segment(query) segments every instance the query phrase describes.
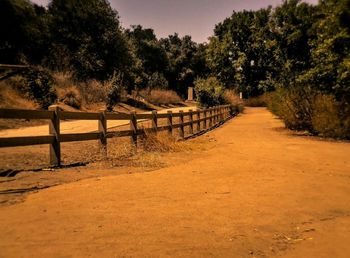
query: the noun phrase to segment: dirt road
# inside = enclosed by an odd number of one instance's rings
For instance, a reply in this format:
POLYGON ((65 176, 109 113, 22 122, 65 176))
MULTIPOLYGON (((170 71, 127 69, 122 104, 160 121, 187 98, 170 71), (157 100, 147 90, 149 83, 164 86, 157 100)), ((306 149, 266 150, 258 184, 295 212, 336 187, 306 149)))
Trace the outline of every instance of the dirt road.
MULTIPOLYGON (((65 121, 60 123, 60 127, 61 133, 81 133, 90 132, 98 130, 98 121, 90 120, 76 120, 72 121, 65 121)), ((25 127, 17 129, 12 129, 0 130, 0 137, 6 137, 29 136, 34 136, 49 135, 49 130, 48 125, 41 125, 39 126, 25 127)), ((129 124, 129 120, 111 120, 107 122, 107 127, 110 128, 121 126, 129 124)), ((157 112, 160 113, 165 113, 170 110, 173 112, 177 112, 182 109, 185 112, 191 109, 196 111, 196 107, 177 107, 179 108, 174 108, 164 109, 157 112)), ((149 112, 143 112, 146 113, 151 113, 149 112)))
POLYGON ((90 179, 46 189, 29 196, 25 202, 0 208, 0 257, 191 257, 350 257, 350 144, 297 136, 284 129, 282 123, 263 108, 246 109, 245 114, 229 122, 222 127, 209 133, 211 138, 215 140, 216 147, 206 151, 201 158, 188 156, 190 162, 148 173, 130 174, 90 179))

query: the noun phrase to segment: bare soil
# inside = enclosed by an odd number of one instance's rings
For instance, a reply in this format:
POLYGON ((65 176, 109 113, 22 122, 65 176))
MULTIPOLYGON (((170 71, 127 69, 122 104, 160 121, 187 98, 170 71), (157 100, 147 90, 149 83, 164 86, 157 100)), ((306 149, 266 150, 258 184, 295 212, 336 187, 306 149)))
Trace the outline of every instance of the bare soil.
MULTIPOLYGON (((148 173, 129 173, 86 179, 45 189, 26 196, 24 202, 0 206, 0 257, 204 257, 349 257, 350 251, 350 143, 332 141, 300 136, 283 128, 283 124, 264 108, 247 108, 244 114, 228 122, 218 129, 196 139, 208 139, 208 147, 196 152, 177 153, 177 164, 148 173)), ((85 173, 102 173, 96 167, 85 173)), ((114 168, 117 174, 121 168, 114 168)))

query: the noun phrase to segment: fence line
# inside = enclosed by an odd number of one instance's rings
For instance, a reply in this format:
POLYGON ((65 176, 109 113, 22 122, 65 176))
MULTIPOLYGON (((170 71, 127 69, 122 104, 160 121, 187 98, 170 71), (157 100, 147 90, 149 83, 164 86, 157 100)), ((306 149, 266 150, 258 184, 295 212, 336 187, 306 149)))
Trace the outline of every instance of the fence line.
POLYGON ((134 111, 129 114, 120 114, 104 112, 97 113, 87 112, 73 112, 61 111, 58 106, 53 106, 47 111, 8 109, 0 109, 0 118, 7 119, 44 119, 49 120, 49 135, 43 136, 11 137, 0 137, 0 147, 10 147, 34 145, 49 144, 50 160, 50 164, 54 166, 61 166, 61 148, 60 144, 64 142, 69 142, 93 140, 98 140, 102 151, 107 155, 107 138, 122 137, 130 136, 132 144, 136 147, 138 136, 143 135, 148 132, 156 133, 162 131, 168 131, 169 135, 173 135, 173 129, 179 128, 179 137, 183 139, 185 135, 184 127, 190 126, 189 134, 194 134, 194 123, 196 126, 196 133, 209 129, 224 121, 232 115, 233 108, 229 105, 223 105, 196 111, 190 110, 186 112, 180 111, 176 113, 169 111, 163 114, 158 114, 155 110, 150 114, 138 114, 134 111), (98 131, 86 133, 60 133, 60 120, 94 120, 98 121, 98 131), (130 129, 126 130, 109 132, 107 128, 107 120, 129 120, 130 129), (142 129, 138 128, 138 120, 145 119, 151 120, 151 128, 142 129), (159 126, 157 120, 161 118, 166 118, 167 122, 165 126, 159 126), (178 118, 179 123, 173 124, 173 118, 178 118), (189 117, 189 122, 184 121, 187 116, 189 117), (203 128, 201 128, 201 122, 203 122, 203 128))

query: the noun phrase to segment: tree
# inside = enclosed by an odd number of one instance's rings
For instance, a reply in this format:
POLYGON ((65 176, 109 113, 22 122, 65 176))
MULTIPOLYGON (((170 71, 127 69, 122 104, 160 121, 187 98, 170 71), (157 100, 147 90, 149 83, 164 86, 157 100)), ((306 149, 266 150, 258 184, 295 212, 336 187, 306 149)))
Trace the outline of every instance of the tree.
POLYGON ((216 77, 210 77, 206 79, 198 79, 195 81, 195 85, 194 89, 197 97, 197 101, 203 106, 213 106, 221 104, 224 102, 224 87, 216 77))
POLYGON ((215 36, 211 38, 207 51, 207 59, 213 73, 224 85, 227 88, 233 89, 244 92, 246 96, 255 96, 261 94, 265 91, 273 87, 269 84, 269 80, 274 72, 275 48, 276 44, 273 40, 269 26, 269 21, 272 9, 270 7, 265 9, 261 9, 257 11, 251 11, 233 12, 232 16, 215 26, 215 36))
POLYGON ((127 41, 122 32, 119 22, 117 12, 113 10, 107 0, 53 0, 49 5, 48 11, 50 20, 51 46, 51 53, 53 57, 56 57, 51 64, 51 68, 55 68, 59 64, 64 65, 66 69, 73 69, 77 78, 81 80, 96 79, 105 80, 111 77, 115 71, 124 73, 124 80, 132 84, 132 75, 133 59, 127 41))
POLYGON ((306 70, 299 78, 300 82, 311 85, 315 89, 320 90, 326 93, 335 95, 338 100, 345 101, 350 104, 350 16, 350 0, 331 0, 327 1, 321 1, 318 7, 317 14, 319 18, 313 27, 316 35, 316 37, 309 41, 312 47, 311 54, 312 65, 310 69, 306 70))
POLYGON ((131 29, 127 29, 125 32, 131 42, 134 53, 139 62, 138 76, 140 79, 137 84, 138 87, 142 88, 148 85, 154 74, 156 74, 164 78, 163 75, 168 68, 168 59, 165 51, 160 44, 155 35, 153 29, 145 29, 140 25, 132 25, 131 29))
POLYGON ((161 39, 160 42, 163 48, 166 52, 169 62, 169 66, 167 72, 166 70, 165 76, 169 82, 169 87, 174 90, 180 95, 185 96, 187 91, 187 87, 194 85, 194 81, 196 77, 205 74, 208 69, 207 68, 204 54, 205 54, 205 45, 200 45, 192 41, 191 37, 187 35, 181 38, 176 32, 174 35, 171 35, 167 38, 161 39))
POLYGON ((281 68, 278 74, 276 74, 276 80, 278 80, 283 87, 287 87, 292 83, 293 84, 297 76, 305 70, 310 68, 311 63, 311 59, 310 55, 311 51, 311 46, 309 42, 314 36, 311 29, 316 19, 315 14, 315 7, 306 3, 303 3, 299 0, 285 0, 282 5, 277 7, 272 16, 271 22, 270 22, 274 37, 278 45, 279 50, 278 57, 278 61, 281 68))
POLYGON ((45 9, 36 5, 31 4, 28 0, 1 0, 0 3, 0 28, 0 63, 39 63, 43 57, 45 52, 47 39, 46 41, 47 30, 45 18, 45 9))

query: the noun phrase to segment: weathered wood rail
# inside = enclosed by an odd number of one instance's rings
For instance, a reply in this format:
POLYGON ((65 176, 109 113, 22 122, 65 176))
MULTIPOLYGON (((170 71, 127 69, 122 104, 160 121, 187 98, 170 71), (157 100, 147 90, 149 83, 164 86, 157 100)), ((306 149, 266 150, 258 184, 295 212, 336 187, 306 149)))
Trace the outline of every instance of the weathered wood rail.
POLYGON ((61 166, 61 143, 68 142, 98 140, 102 151, 106 153, 107 147, 107 139, 114 137, 131 137, 131 143, 136 146, 138 137, 148 132, 153 133, 160 131, 168 131, 169 134, 173 135, 173 129, 179 129, 179 137, 184 139, 185 135, 184 127, 189 126, 189 133, 191 136, 194 132, 194 124, 196 127, 196 133, 209 129, 226 120, 232 115, 232 109, 230 105, 224 105, 195 111, 190 110, 186 112, 181 111, 176 113, 169 111, 166 113, 158 113, 154 111, 150 114, 138 114, 134 111, 129 114, 122 114, 103 112, 98 113, 86 112, 72 112, 62 111, 57 107, 53 107, 47 111, 30 110, 8 109, 0 109, 0 118, 5 119, 40 119, 49 120, 49 126, 48 135, 40 136, 12 137, 0 137, 0 148, 5 147, 9 147, 50 144, 50 164, 54 166, 61 166), (86 133, 60 133, 60 120, 94 120, 98 121, 98 131, 86 133), (107 131, 107 122, 110 120, 129 120, 130 130, 112 131, 107 131), (144 121, 144 119, 151 120, 152 124, 151 128, 138 128, 138 121, 144 121), (162 126, 158 126, 158 119, 166 119, 167 124, 162 126), (178 118, 178 123, 173 123, 174 118, 178 118), (185 122, 185 117, 189 118, 185 122))

